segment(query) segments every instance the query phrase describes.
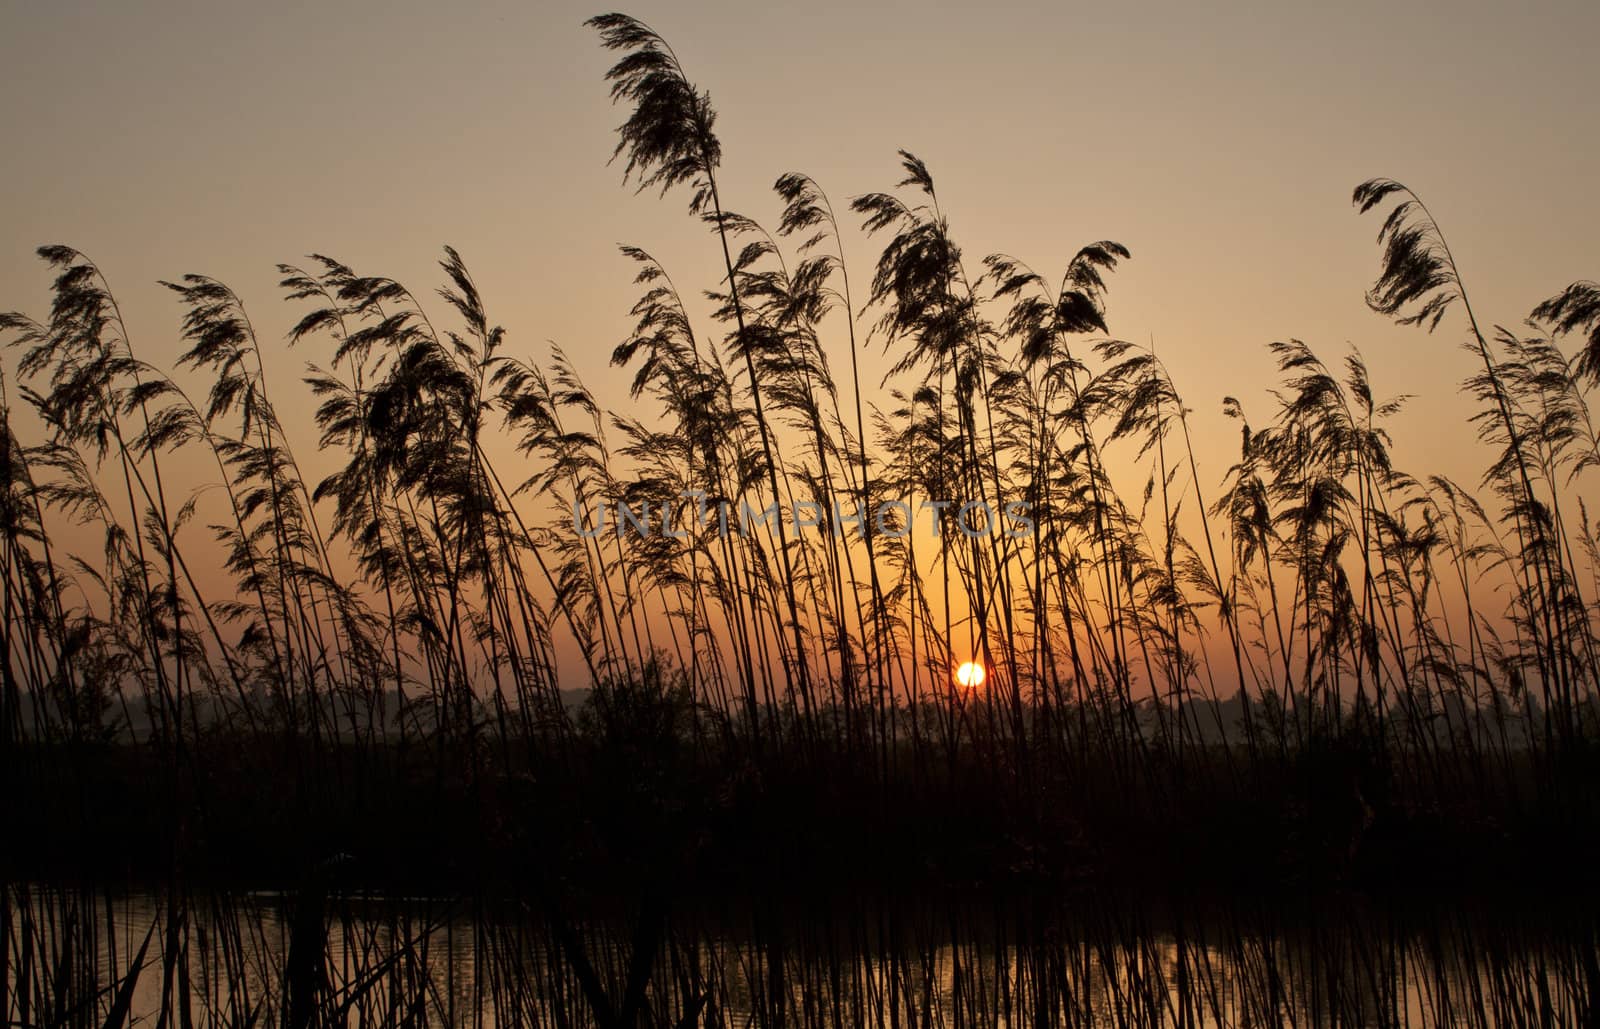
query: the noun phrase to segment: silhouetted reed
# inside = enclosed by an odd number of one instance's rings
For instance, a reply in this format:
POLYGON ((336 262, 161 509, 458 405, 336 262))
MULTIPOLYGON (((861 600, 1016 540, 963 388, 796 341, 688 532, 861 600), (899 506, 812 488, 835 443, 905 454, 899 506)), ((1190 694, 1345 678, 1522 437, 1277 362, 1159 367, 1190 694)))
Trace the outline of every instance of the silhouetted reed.
POLYGON ((1473 913, 1383 905, 1402 889, 1498 895, 1531 878, 1584 898, 1595 841, 1598 545, 1579 487, 1600 457, 1588 394, 1600 380, 1600 289, 1580 281, 1535 308, 1525 329, 1484 328, 1434 216, 1405 185, 1377 178, 1354 191, 1361 213, 1388 206, 1371 308, 1402 323, 1462 332, 1488 493, 1396 465, 1389 425, 1404 398, 1385 399, 1357 351, 1331 364, 1298 339, 1269 344, 1279 379, 1268 412, 1219 397, 1241 440, 1226 467, 1195 448, 1190 407, 1157 350, 1111 336, 1111 276, 1131 252, 1112 240, 1080 245, 1048 276, 1003 253, 969 264, 925 162, 902 150, 900 182, 842 206, 883 249, 866 273, 845 266, 844 225, 820 184, 798 172, 778 177, 776 233, 725 206, 714 108, 660 35, 617 13, 589 21, 609 51, 624 182, 663 193, 686 187, 722 269, 703 319, 660 261, 627 245, 641 293, 612 363, 633 370, 626 414, 590 390, 565 352, 514 353, 458 252, 446 247, 436 299, 319 254, 279 268, 320 436, 315 461, 297 461, 245 300, 208 276, 165 283, 180 303, 183 352, 170 372, 139 359, 105 275, 69 246, 38 251, 57 273, 47 318, 0 315, 17 360, 0 384, 0 520, 4 520, 0 719, 11 829, 0 915, 0 1013, 16 1025, 267 1024, 793 1025, 1210 1024, 1589 1021, 1599 975, 1592 918, 1500 935, 1473 913), (1328 890, 1375 895, 1374 912, 1312 906, 1298 922, 1279 915, 1270 898, 1328 890), (877 344, 893 359, 881 390, 862 380, 860 354, 877 344), (999 531, 1009 503, 1025 504, 1030 533, 999 531), (964 661, 984 667, 981 689, 955 682, 964 661), (378 892, 457 899, 378 902, 378 892), (991 512, 973 533, 966 504, 991 512))

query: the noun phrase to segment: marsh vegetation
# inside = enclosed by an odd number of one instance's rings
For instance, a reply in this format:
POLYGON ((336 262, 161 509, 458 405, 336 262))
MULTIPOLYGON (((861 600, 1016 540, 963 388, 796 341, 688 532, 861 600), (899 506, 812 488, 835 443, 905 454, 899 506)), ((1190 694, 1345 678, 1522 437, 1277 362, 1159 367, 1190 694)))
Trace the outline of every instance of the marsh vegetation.
POLYGON ((170 281, 183 349, 175 369, 146 362, 99 267, 68 245, 39 249, 57 275, 44 315, 0 314, 7 352, 0 421, 4 820, 0 1013, 14 1025, 230 1024, 831 1025, 1589 1023, 1600 985, 1590 879, 1597 849, 1600 544, 1583 496, 1600 458, 1590 396, 1600 377, 1600 286, 1560 288, 1512 331, 1476 312, 1441 225, 1406 185, 1377 178, 1355 188, 1354 206, 1378 228, 1378 272, 1367 301, 1445 359, 1457 341, 1486 473, 1474 484, 1395 465, 1388 423, 1400 409, 1354 351, 1329 357, 1294 339, 1269 344, 1279 380, 1270 410, 1210 396, 1240 428, 1234 453, 1196 453, 1190 406, 1155 350, 1114 338, 1108 309, 1124 245, 1084 240, 1060 268, 1036 270, 1003 253, 969 260, 924 162, 904 151, 894 187, 838 203, 800 172, 775 179, 777 219, 763 227, 720 191, 715 110, 661 36, 628 16, 593 18, 623 121, 614 158, 632 185, 689 206, 722 270, 696 294, 637 246, 635 328, 611 356, 632 374, 630 398, 601 398, 562 351, 516 351, 453 248, 433 294, 319 254, 278 268, 294 321, 286 341, 260 334, 242 296, 204 274, 170 281), (815 527, 770 518, 745 533, 687 517, 678 533, 588 532, 572 512, 667 502, 815 510, 815 527), (965 502, 1027 506, 1030 534, 958 532, 965 502), (920 532, 841 515, 948 498, 920 532), (286 344, 307 356, 304 384, 269 389, 262 352, 286 344), (847 268, 842 236, 861 232, 882 249, 871 268, 847 268), (862 381, 860 356, 874 346, 894 357, 887 382, 862 381), (303 465, 289 441, 309 409, 321 444, 303 465))

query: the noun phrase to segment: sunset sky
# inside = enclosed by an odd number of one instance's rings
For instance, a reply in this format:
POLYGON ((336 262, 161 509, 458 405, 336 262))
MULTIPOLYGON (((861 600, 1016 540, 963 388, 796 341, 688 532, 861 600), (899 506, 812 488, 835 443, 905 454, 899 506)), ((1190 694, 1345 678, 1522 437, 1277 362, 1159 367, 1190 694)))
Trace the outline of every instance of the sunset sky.
MULTIPOLYGON (((1223 395, 1240 395, 1259 422, 1268 418, 1269 341, 1298 336, 1334 362, 1354 343, 1367 355, 1379 395, 1417 395, 1396 426, 1398 464, 1476 482, 1484 464, 1455 387, 1472 369, 1455 312, 1434 337, 1389 325, 1362 302, 1378 264, 1376 216, 1357 217, 1349 191, 1369 176, 1395 176, 1421 193, 1448 234, 1481 318, 1510 326, 1573 279, 1600 277, 1600 204, 1594 203, 1597 5, 1257 5, 972 4, 962 6, 639 2, 626 9, 660 30, 720 113, 725 203, 763 222, 777 221, 772 181, 787 170, 812 174, 842 207, 849 196, 893 186, 902 146, 927 160, 970 266, 997 250, 1054 271, 1084 242, 1117 239, 1134 254, 1112 281, 1109 318, 1115 335, 1158 347, 1192 409, 1203 452, 1202 479, 1217 482, 1236 452, 1236 428, 1219 413, 1223 395)), ((177 353, 178 304, 155 281, 201 271, 236 287, 269 345, 302 313, 280 301, 274 264, 319 251, 431 295, 442 244, 458 247, 517 353, 562 344, 607 403, 626 405, 626 373, 607 368, 637 292, 618 242, 649 248, 690 292, 715 285, 720 253, 677 196, 634 195, 607 164, 623 112, 610 106, 602 75, 613 59, 580 22, 602 8, 570 4, 50 4, 5 0, 0 45, 0 124, 5 125, 0 308, 45 313, 49 275, 32 248, 66 242, 97 260, 122 299, 140 356, 166 366, 177 353)), ((289 398, 304 362, 328 353, 268 346, 281 415, 308 455, 316 436, 289 398)), ((857 231, 848 240, 853 273, 864 286, 876 246, 857 231)), ((871 381, 892 362, 875 346, 871 381)))

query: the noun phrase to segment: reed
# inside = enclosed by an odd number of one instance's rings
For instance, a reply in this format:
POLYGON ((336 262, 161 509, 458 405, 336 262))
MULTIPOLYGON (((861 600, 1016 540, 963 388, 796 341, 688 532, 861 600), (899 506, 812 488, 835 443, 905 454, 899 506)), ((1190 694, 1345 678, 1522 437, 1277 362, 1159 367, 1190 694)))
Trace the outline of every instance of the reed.
POLYGON ((1270 411, 1221 400, 1241 431, 1237 456, 1196 452, 1189 404, 1157 349, 1112 336, 1112 275, 1132 254, 1113 240, 1076 245, 1051 277, 1004 253, 969 261, 924 161, 901 150, 899 182, 836 207, 809 175, 778 176, 771 233, 720 192, 715 109, 659 33, 633 18, 592 18, 625 119, 614 156, 637 189, 686 190, 723 274, 705 288, 707 316, 644 247, 624 246, 641 294, 611 362, 633 370, 628 400, 593 393, 563 350, 514 354, 459 252, 445 247, 434 295, 319 255, 277 266, 295 318, 283 341, 266 336, 229 286, 201 274, 170 281, 183 351, 170 370, 138 359, 110 283, 90 258, 64 245, 38 251, 56 271, 48 316, 0 315, 14 358, 0 379, 1 731, 11 834, 0 892, 0 1014, 16 1024, 259 1024, 806 1025, 1370 1022, 1588 1021, 1598 981, 1592 919, 1554 920, 1507 939, 1470 916, 1383 906, 1399 890, 1521 894, 1505 877, 1543 877, 1582 897, 1599 838, 1594 800, 1600 547, 1582 493, 1600 456, 1589 393, 1600 380, 1600 290, 1580 280, 1537 306, 1517 333, 1479 320, 1436 217, 1407 186, 1375 178, 1354 191, 1361 213, 1387 208, 1370 306, 1383 317, 1459 335, 1487 471, 1476 488, 1397 465, 1389 426, 1405 398, 1387 399, 1357 351, 1330 362, 1298 339, 1269 344, 1278 379, 1270 411), (1275 901, 1305 891, 1374 896, 1373 912, 1317 906, 1290 922, 1275 901), (299 385, 267 382, 264 347, 314 354, 299 385), (282 419, 311 398, 318 453, 302 464, 282 419), (845 239, 856 230, 882 245, 872 268, 847 267, 845 239), (888 379, 863 382, 868 347, 890 354, 888 379), (955 680, 967 660, 985 669, 981 689, 955 680), (371 895, 404 892, 451 900, 381 902, 371 895), (1014 502, 1032 531, 1004 532, 1014 502))

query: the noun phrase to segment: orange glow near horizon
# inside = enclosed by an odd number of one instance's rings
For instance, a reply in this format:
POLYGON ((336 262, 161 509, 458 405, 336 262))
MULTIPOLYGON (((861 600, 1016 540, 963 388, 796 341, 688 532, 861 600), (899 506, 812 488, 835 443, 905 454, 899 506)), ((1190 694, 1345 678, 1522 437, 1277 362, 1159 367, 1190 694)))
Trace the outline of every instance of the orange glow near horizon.
MULTIPOLYGON (((798 20, 782 8, 707 0, 671 5, 645 0, 618 6, 662 31, 718 113, 719 195, 729 208, 775 230, 782 213, 775 177, 803 171, 831 195, 852 284, 868 281, 887 237, 866 233, 848 198, 895 187, 902 145, 927 161, 971 276, 987 254, 1012 254, 1051 281, 1085 242, 1113 239, 1133 252, 1108 280, 1109 334, 1155 349, 1184 402, 1182 434, 1195 473, 1172 486, 1177 538, 1212 541, 1199 522, 1239 458, 1240 423, 1223 412, 1228 396, 1259 430, 1279 407, 1271 341, 1302 338, 1333 367, 1360 346, 1377 397, 1412 396, 1386 424, 1395 468, 1472 484, 1497 455, 1469 430, 1477 404, 1458 387, 1476 359, 1452 350, 1465 328, 1458 305, 1433 336, 1376 315, 1364 300, 1379 266, 1374 215, 1357 216, 1349 200, 1356 182, 1389 174, 1420 190, 1462 259, 1474 309, 1509 326, 1572 280, 1594 277, 1600 211, 1587 185, 1600 140, 1582 131, 1596 79, 1587 49, 1600 27, 1600 4, 1534 12, 1476 0, 1442 21, 1421 6, 1385 8, 1382 33, 1338 7, 1211 8, 1160 0, 1153 8, 963 7, 917 20, 911 46, 900 10, 823 2, 798 20), (1510 53, 1539 68, 1539 75, 1482 77, 1510 53), (1483 162, 1485 146, 1541 156, 1537 162, 1483 162), (1439 97, 1471 118, 1438 120, 1439 97), (793 85, 827 80, 827 95, 793 85)), ((441 244, 458 248, 506 341, 504 355, 547 367, 554 340, 604 412, 657 426, 666 409, 631 392, 633 369, 613 364, 614 347, 634 333, 638 265, 616 243, 644 246, 683 287, 693 329, 719 348, 724 327, 698 289, 721 282, 724 255, 702 221, 685 215, 686 191, 634 193, 611 158, 625 113, 603 78, 614 60, 582 21, 612 4, 491 0, 452 8, 411 0, 384 3, 381 32, 361 6, 328 5, 314 33, 270 8, 235 4, 202 19, 165 0, 139 5, 11 5, 0 45, 0 120, 30 144, 7 155, 6 246, 0 248, 0 309, 47 315, 54 273, 31 248, 57 242, 81 248, 106 274, 138 359, 171 372, 184 349, 180 308, 156 282, 202 272, 238 289, 259 339, 262 370, 308 491, 349 458, 322 451, 304 366, 331 364, 338 344, 324 333, 287 343, 307 304, 285 302, 275 267, 320 252, 406 286, 437 315, 441 244)), ((917 386, 918 371, 894 372, 911 343, 883 339, 859 296, 829 313, 816 340, 846 394, 858 381, 867 418, 917 386)), ((955 647, 950 625, 974 624, 966 645, 999 630, 995 615, 919 536, 911 570, 927 608, 910 615, 909 636, 955 647)), ((237 584, 204 526, 232 517, 209 462, 173 459, 162 468, 171 497, 205 491, 181 540, 203 600, 225 599, 237 584)), ((1124 439, 1108 447, 1099 472, 1132 499, 1141 483, 1166 481, 1153 454, 1124 439)), ((0 353, 0 388, 12 391, 11 426, 25 445, 48 437, 16 392, 18 350, 0 353)), ((965 692, 988 688, 982 661, 957 657, 916 673, 965 692)), ((53 513, 60 551, 99 561, 105 532, 53 513)), ((514 487, 525 459, 497 419, 483 449, 514 487)), ((550 646, 566 675, 584 675, 576 627, 557 617, 550 646)), ((812 453, 810 441, 779 419, 773 434, 780 463, 812 453)), ((531 526, 571 514, 527 493, 518 510, 531 526)), ((1052 619, 1038 636, 1017 612, 1016 640, 1065 641, 1072 629, 1052 619)), ((210 376, 187 366, 173 376, 191 397, 204 396, 210 376)), ((640 628, 674 640, 669 619, 641 605, 640 628)), ((722 615, 700 610, 694 632, 734 634, 722 615)), ((1200 651, 1229 640, 1213 604, 1200 651)), ((860 431, 880 463, 896 460, 870 424, 860 431)), ((1229 526, 1215 523, 1221 565, 1234 545, 1229 526)), ((1112 614, 1090 595, 1090 622, 1112 614)), ((1468 600, 1441 596, 1445 618, 1468 600)), ((1035 543, 1002 565, 1011 576, 1035 543)), ((1025 688, 1017 663, 1003 688, 1025 688)), ((773 503, 755 482, 750 504, 773 503)), ((555 590, 529 568, 541 596, 555 590)))

